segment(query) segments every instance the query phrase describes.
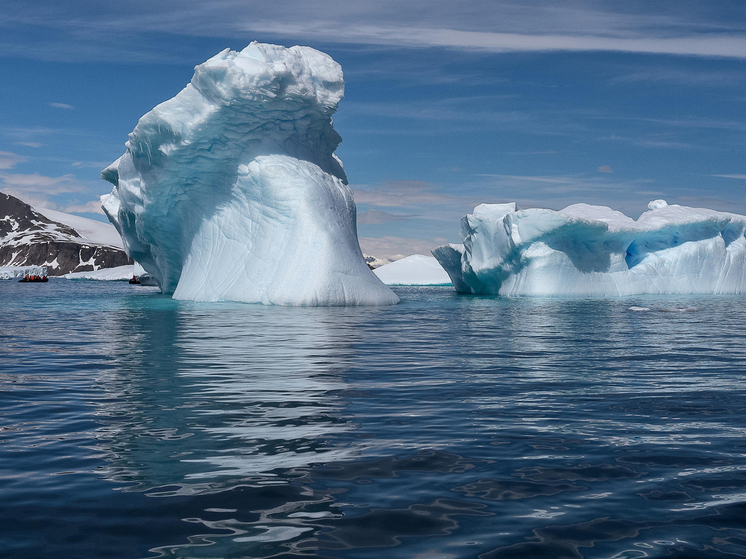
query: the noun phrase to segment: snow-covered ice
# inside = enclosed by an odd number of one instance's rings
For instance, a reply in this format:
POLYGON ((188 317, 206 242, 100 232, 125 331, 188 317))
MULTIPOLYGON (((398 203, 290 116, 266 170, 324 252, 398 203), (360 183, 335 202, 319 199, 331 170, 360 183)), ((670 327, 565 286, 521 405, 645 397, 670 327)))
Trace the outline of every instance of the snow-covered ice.
POLYGON ((66 279, 77 280, 119 281, 131 279, 135 273, 135 265, 126 265, 112 268, 106 268, 93 271, 77 272, 69 273, 62 276, 66 279))
POLYGON ((35 266, 0 266, 0 280, 10 280, 18 278, 22 278, 26 275, 47 276, 47 267, 43 266, 35 266))
POLYGON ((636 220, 607 207, 576 204, 559 211, 540 209, 517 210, 514 204, 482 204, 461 220, 462 243, 438 247, 432 252, 452 279, 455 289, 463 293, 512 295, 607 296, 645 294, 742 293, 746 291, 746 216, 712 210, 669 205, 662 199, 649 203, 649 209, 636 220))
POLYGON ((394 304, 399 298, 367 268, 358 244, 355 206, 341 162, 333 153, 342 139, 332 127, 332 116, 345 91, 341 67, 327 55, 307 47, 290 47, 253 43, 240 52, 225 50, 196 68, 190 84, 178 94, 143 116, 129 137, 125 154, 103 171, 101 176, 115 185, 111 194, 102 197, 102 207, 121 235, 127 252, 155 277, 162 290, 178 299, 210 301, 222 299, 270 304, 309 305, 394 304))
POLYGON ((374 272, 386 285, 411 286, 451 285, 451 281, 448 275, 433 256, 415 254, 376 268, 374 272))

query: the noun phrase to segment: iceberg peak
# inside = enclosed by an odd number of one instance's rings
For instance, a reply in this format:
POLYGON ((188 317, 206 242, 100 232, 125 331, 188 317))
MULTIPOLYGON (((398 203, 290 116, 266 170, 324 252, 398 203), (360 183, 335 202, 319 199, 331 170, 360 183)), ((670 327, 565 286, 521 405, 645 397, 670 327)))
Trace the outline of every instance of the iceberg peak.
POLYGON ((651 210, 655 210, 663 208, 667 206, 668 206, 668 204, 665 200, 661 199, 657 199, 657 200, 650 201, 648 204, 648 208, 651 210))

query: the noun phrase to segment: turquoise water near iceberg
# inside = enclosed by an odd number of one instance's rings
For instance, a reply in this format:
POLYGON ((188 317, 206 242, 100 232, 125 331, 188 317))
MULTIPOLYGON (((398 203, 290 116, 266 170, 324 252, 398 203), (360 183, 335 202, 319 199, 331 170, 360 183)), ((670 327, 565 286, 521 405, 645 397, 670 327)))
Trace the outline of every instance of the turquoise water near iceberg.
POLYGON ((469 558, 546 557, 746 557, 746 297, 643 297, 604 300, 508 299, 459 296, 450 288, 395 288, 403 303, 381 308, 281 308, 228 303, 200 304, 169 300, 153 289, 117 283, 52 280, 47 284, 0 283, 0 557, 205 557, 469 558))

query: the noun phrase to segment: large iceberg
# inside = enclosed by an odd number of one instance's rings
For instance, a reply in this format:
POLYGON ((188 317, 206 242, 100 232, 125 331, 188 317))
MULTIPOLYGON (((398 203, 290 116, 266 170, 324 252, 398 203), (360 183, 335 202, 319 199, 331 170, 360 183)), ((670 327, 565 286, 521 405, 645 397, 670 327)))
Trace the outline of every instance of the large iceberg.
POLYGON ((174 97, 143 116, 129 137, 125 154, 102 172, 102 177, 115 185, 111 194, 102 197, 102 207, 122 237, 126 251, 154 277, 162 290, 175 298, 202 301, 227 300, 292 305, 340 305, 393 304, 399 300, 367 267, 358 244, 355 206, 340 159, 333 154, 341 139, 332 126, 332 116, 345 91, 341 67, 328 55, 307 47, 287 48, 253 42, 241 52, 225 50, 197 67, 190 84, 174 97))
POLYGON ((434 249, 433 254, 450 276, 456 290, 461 293, 501 295, 588 296, 611 296, 647 294, 742 293, 746 291, 746 216, 710 210, 671 205, 662 200, 654 200, 637 221, 607 207, 576 204, 559 211, 540 209, 517 210, 515 204, 482 204, 461 220, 462 244, 445 245, 434 249))

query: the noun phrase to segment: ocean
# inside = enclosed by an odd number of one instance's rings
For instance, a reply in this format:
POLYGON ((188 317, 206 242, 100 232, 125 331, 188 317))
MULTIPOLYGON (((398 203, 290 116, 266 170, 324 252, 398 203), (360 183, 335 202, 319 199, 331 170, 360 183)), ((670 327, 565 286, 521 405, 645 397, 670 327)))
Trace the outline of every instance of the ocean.
POLYGON ((208 304, 173 301, 154 289, 122 283, 52 279, 47 285, 0 281, 0 556, 16 558, 246 558, 250 557, 407 558, 555 558, 730 557, 746 555, 746 298, 725 296, 594 299, 493 298, 457 295, 451 288, 394 288, 402 302, 393 307, 293 308, 223 303, 208 304))

